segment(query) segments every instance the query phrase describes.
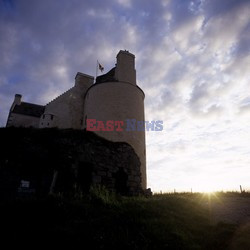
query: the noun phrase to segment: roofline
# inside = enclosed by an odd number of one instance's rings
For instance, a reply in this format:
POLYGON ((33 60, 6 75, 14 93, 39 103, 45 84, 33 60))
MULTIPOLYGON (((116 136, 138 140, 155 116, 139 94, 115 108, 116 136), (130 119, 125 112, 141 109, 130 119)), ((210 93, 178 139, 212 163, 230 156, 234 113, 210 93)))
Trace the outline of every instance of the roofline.
POLYGON ((86 77, 92 79, 94 79, 94 76, 89 75, 81 72, 77 72, 77 75, 76 73, 75 80, 78 75, 86 77))
POLYGON ((39 115, 41 116, 31 115, 20 113, 14 112, 12 111, 11 113, 24 116, 31 117, 39 118, 44 114, 39 115))
POLYGON ((25 102, 21 102, 21 104, 27 104, 34 105, 42 107, 45 107, 45 105, 36 104, 32 103, 25 102))

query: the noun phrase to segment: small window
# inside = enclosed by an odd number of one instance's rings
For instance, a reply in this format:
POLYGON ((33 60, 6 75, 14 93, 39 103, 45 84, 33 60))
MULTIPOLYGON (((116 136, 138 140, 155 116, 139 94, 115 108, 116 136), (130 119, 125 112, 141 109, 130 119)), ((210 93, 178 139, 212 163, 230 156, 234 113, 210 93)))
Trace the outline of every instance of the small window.
POLYGON ((45 115, 43 114, 42 118, 45 119, 45 115))
POLYGON ((53 120, 54 116, 55 115, 51 115, 51 120, 53 120))
POLYGON ((23 188, 29 188, 30 186, 30 181, 21 180, 20 187, 23 188))
POLYGON ((49 123, 47 123, 47 126, 49 126, 49 123))

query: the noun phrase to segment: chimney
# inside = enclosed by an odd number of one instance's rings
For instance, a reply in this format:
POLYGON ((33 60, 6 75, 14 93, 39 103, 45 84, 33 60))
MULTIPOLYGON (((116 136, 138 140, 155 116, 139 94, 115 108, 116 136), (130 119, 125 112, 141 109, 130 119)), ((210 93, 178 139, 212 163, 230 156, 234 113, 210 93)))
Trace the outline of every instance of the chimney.
POLYGON ((94 82, 94 77, 92 76, 90 76, 86 74, 84 74, 80 72, 79 71, 76 75, 75 80, 75 87, 90 87, 94 82))
POLYGON ((117 55, 117 62, 116 66, 115 77, 118 81, 131 83, 135 85, 136 85, 136 78, 135 61, 135 57, 133 54, 128 51, 126 51, 120 50, 118 54, 117 55))
POLYGON ((17 103, 15 104, 20 105, 21 104, 21 100, 22 96, 21 94, 15 94, 14 103, 17 103))
POLYGON ((11 112, 13 110, 16 105, 21 105, 21 101, 22 95, 20 94, 15 94, 14 100, 12 105, 11 108, 11 112))

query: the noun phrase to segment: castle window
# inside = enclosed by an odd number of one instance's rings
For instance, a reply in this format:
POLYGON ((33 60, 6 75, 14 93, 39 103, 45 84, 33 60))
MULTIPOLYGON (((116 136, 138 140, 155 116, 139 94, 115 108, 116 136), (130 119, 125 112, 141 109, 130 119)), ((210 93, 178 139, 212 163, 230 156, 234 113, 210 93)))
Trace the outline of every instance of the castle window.
POLYGON ((47 126, 49 126, 49 123, 47 123, 47 126))
POLYGON ((55 115, 51 115, 51 120, 53 120, 54 116, 55 115))
POLYGON ((44 120, 45 117, 44 113, 42 117, 44 120))

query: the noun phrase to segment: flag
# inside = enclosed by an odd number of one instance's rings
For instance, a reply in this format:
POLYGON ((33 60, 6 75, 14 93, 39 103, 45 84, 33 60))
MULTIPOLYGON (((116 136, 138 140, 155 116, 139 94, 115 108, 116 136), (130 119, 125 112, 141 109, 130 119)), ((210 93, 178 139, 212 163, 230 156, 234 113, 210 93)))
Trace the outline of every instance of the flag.
POLYGON ((100 71, 103 72, 104 68, 98 61, 98 66, 100 71))

